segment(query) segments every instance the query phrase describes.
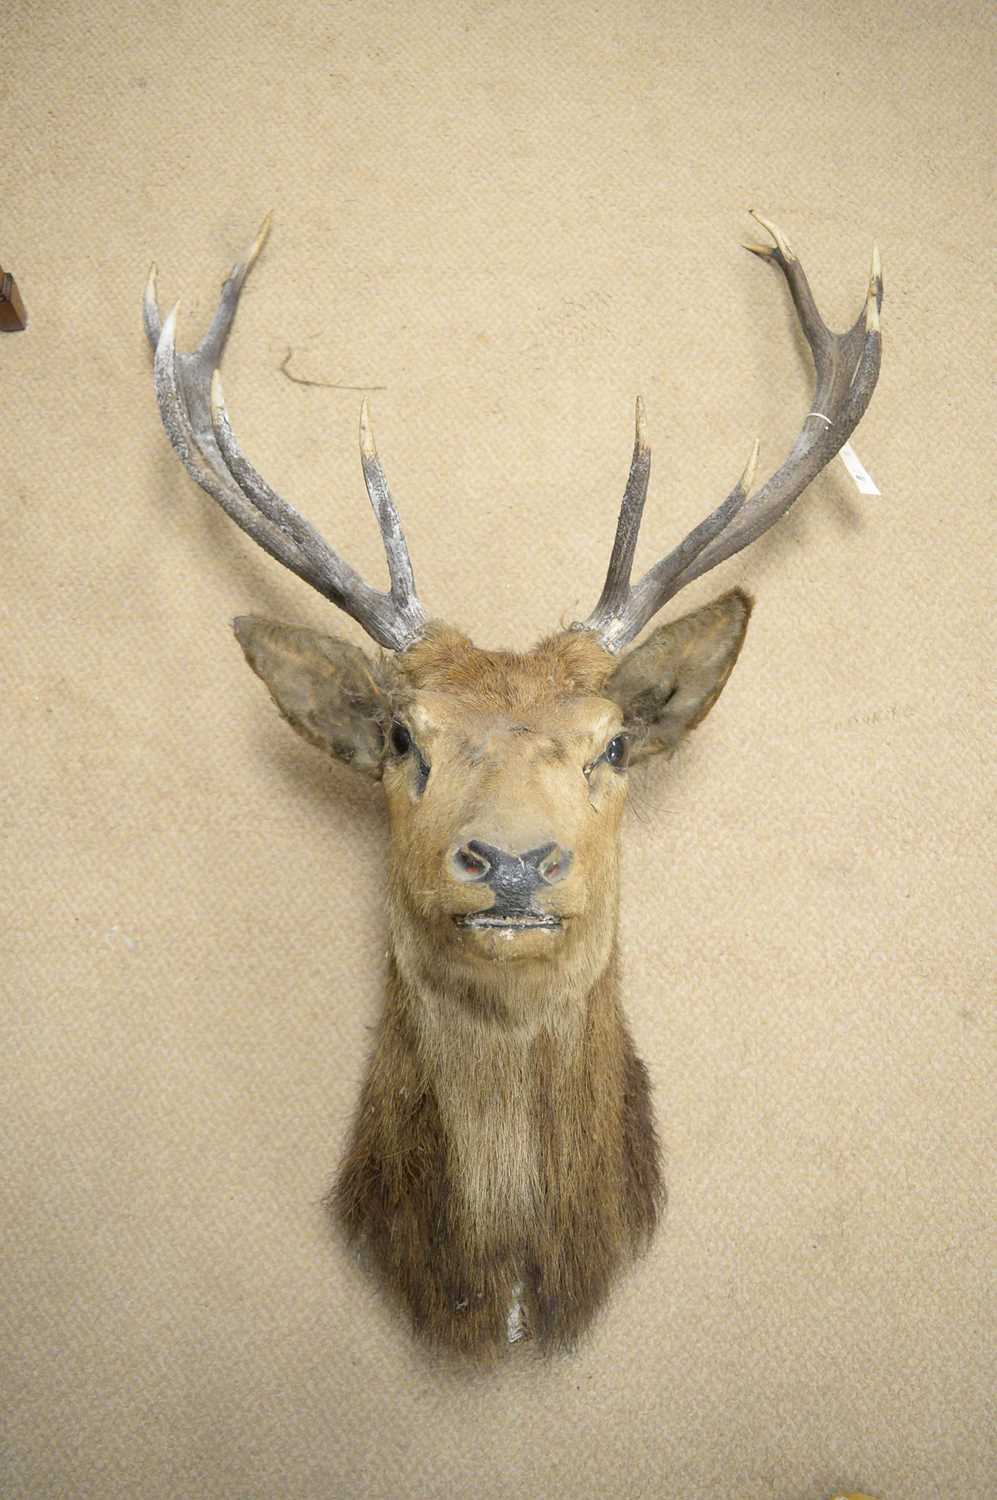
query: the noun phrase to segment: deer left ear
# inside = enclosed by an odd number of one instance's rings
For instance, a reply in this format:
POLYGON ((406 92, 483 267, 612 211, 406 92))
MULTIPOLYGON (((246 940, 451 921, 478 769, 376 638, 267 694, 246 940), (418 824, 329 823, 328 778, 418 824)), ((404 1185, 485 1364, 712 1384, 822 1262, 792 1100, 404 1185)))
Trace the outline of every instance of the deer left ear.
POLYGON ((382 723, 390 717, 390 704, 375 663, 363 651, 344 639, 251 616, 240 617, 233 622, 235 633, 251 667, 265 683, 283 717, 309 742, 364 774, 380 777, 383 745, 382 723))
POLYGON ((621 706, 628 731, 633 735, 632 760, 637 761, 657 752, 672 752, 682 738, 706 716, 728 679, 743 643, 752 606, 750 596, 736 589, 709 604, 655 630, 649 638, 625 656, 603 687, 604 694, 621 706))

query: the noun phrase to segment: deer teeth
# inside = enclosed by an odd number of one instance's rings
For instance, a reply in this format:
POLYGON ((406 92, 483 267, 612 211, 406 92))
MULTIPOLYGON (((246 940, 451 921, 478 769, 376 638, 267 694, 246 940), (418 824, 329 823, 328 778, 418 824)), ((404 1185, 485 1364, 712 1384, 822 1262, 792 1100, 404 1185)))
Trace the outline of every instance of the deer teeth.
POLYGON ((554 915, 539 913, 495 913, 491 910, 459 916, 455 920, 457 925, 463 928, 502 930, 510 932, 517 929, 556 928, 561 926, 560 919, 554 915))

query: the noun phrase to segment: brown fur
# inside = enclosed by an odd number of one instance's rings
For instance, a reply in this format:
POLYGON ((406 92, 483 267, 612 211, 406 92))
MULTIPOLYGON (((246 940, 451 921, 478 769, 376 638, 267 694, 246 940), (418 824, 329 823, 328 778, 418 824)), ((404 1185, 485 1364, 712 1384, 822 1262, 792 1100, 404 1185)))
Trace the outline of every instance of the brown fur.
POLYGON ((526 655, 481 650, 451 628, 437 625, 403 655, 376 665, 328 638, 264 622, 240 621, 239 639, 287 718, 307 738, 360 768, 382 773, 391 817, 391 958, 387 1002, 346 1156, 330 1203, 339 1222, 408 1309, 417 1331, 439 1346, 487 1359, 507 1348, 509 1315, 518 1303, 527 1334, 544 1350, 568 1347, 590 1325, 616 1274, 650 1241, 664 1197, 646 1070, 637 1057, 621 1010, 617 958, 618 836, 627 776, 605 760, 605 745, 624 731, 638 756, 668 749, 711 708, 741 648, 750 605, 737 592, 660 630, 618 664, 585 631, 557 634, 526 655), (453 852, 474 837, 515 853, 556 843, 573 854, 567 874, 540 891, 544 912, 562 919, 557 930, 465 930, 456 918, 489 908, 488 891, 454 877, 453 852), (393 753, 390 722, 405 724, 414 748, 393 753))
POLYGON ((479 1355, 498 1352, 506 1344, 508 1314, 521 1284, 527 1329, 543 1348, 570 1346, 602 1303, 615 1271, 649 1242, 663 1195, 646 1072, 636 1056, 620 1011, 615 972, 606 973, 593 989, 571 1044, 547 1026, 524 1038, 468 1015, 458 1018, 450 1064, 436 1065, 423 1041, 419 998, 394 970, 377 1049, 359 1106, 353 1139, 331 1201, 350 1237, 366 1246, 386 1281, 401 1292, 417 1329, 438 1345, 479 1355))

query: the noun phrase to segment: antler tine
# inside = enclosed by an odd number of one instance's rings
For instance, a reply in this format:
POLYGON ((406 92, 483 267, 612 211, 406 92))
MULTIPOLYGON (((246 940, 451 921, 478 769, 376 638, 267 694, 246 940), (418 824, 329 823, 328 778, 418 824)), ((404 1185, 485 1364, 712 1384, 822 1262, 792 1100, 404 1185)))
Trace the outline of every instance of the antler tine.
POLYGON ((758 443, 743 476, 726 500, 674 549, 651 568, 636 585, 617 595, 612 610, 605 608, 607 589, 592 614, 575 628, 595 631, 608 651, 617 652, 640 632, 657 611, 685 586, 755 540, 788 510, 808 485, 841 449, 867 408, 878 377, 881 355, 879 316, 883 290, 879 252, 875 246, 868 289, 862 312, 846 334, 834 334, 822 320, 803 269, 784 232, 752 210, 753 217, 771 234, 775 245, 747 245, 748 250, 778 265, 785 277, 814 361, 816 380, 811 407, 788 457, 755 495, 751 494, 758 443))
POLYGON ((387 555, 391 584, 389 594, 373 589, 325 541, 303 516, 277 493, 250 464, 236 440, 225 407, 218 364, 237 310, 244 282, 262 247, 270 227, 269 214, 246 257, 232 268, 208 331, 193 353, 178 352, 175 347, 176 307, 163 324, 156 301, 155 266, 150 273, 144 300, 145 331, 155 348, 154 375, 158 404, 167 435, 191 476, 256 543, 352 617, 383 647, 402 651, 422 635, 427 616, 415 592, 414 578, 399 521, 375 454, 374 466, 384 492, 379 504, 371 492, 387 555))
POLYGON ((181 384, 182 360, 191 358, 175 351, 175 333, 178 305, 170 313, 162 327, 154 363, 154 380, 161 418, 170 441, 193 478, 251 538, 278 560, 318 588, 319 583, 292 539, 267 522, 267 518, 256 511, 233 482, 212 441, 210 447, 202 434, 195 433, 188 405, 193 392, 185 392, 181 384))
POLYGON ((815 364, 815 387, 809 410, 788 457, 746 505, 735 523, 676 580, 676 591, 751 543, 785 514, 806 488, 842 448, 866 410, 878 379, 882 348, 879 314, 884 291, 878 247, 874 246, 868 288, 863 308, 847 333, 833 334, 820 316, 803 268, 796 256, 788 257, 778 243, 766 258, 776 262, 786 279, 815 364))
POLYGON ((616 534, 603 590, 591 619, 594 623, 591 628, 608 628, 629 597, 632 568, 646 498, 650 473, 651 451, 647 443, 643 402, 638 395, 635 405, 635 440, 629 475, 619 513, 616 534))
POLYGON ((213 436, 225 465, 239 492, 250 504, 254 522, 261 517, 272 525, 293 552, 292 560, 287 564, 342 607, 346 608, 351 592, 364 586, 355 571, 332 551, 306 519, 274 491, 247 459, 235 437, 225 405, 220 368, 215 368, 211 376, 210 405, 213 436))
MULTIPOLYGON (((202 354, 204 363, 213 366, 219 362, 236 312, 244 283, 268 237, 272 222, 272 210, 265 217, 253 243, 242 260, 234 264, 224 284, 218 306, 208 331, 198 346, 198 353, 202 354)), ((161 333, 161 322, 157 299, 157 266, 152 263, 145 290, 143 311, 146 335, 155 353, 161 333)))
POLYGON ((369 498, 380 528, 388 564, 392 595, 401 606, 414 597, 415 587, 413 571, 399 516, 389 491, 385 475, 377 453, 370 425, 368 402, 364 396, 361 406, 359 433, 362 469, 369 498))

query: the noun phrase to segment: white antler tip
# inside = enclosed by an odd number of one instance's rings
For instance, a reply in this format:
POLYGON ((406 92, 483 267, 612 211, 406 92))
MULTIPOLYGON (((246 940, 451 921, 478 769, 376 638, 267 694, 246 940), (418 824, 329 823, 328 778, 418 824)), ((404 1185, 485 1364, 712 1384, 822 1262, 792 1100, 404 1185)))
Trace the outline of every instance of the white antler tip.
POLYGON ((874 243, 872 257, 869 286, 866 304, 866 332, 878 331, 880 327, 879 314, 879 299, 882 289, 882 270, 878 245, 874 243))
POLYGON ((271 229, 273 211, 269 210, 266 214, 255 239, 246 257, 246 263, 247 269, 253 265, 264 245, 271 229))
POLYGON ((635 402, 635 447, 639 450, 643 451, 647 449, 646 423, 645 419, 646 415, 643 400, 639 394, 635 402))
POLYGON ((168 314, 162 326, 161 339, 164 338, 170 343, 174 342, 177 319, 180 307, 180 302, 179 298, 168 314))
POLYGON ((742 490, 745 496, 749 495, 754 483, 760 448, 759 440, 755 438, 752 451, 737 487, 742 490))
POLYGON ((225 415, 224 397, 220 367, 216 367, 212 373, 210 389, 210 405, 213 422, 216 422, 225 415))
POLYGON ((363 457, 376 457, 376 450, 370 424, 368 397, 364 396, 361 403, 359 431, 361 452, 363 457))
POLYGON ((784 233, 775 223, 765 218, 754 209, 750 208, 749 213, 772 237, 778 249, 787 261, 795 261, 797 258, 784 233))

